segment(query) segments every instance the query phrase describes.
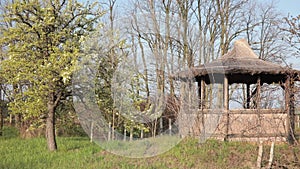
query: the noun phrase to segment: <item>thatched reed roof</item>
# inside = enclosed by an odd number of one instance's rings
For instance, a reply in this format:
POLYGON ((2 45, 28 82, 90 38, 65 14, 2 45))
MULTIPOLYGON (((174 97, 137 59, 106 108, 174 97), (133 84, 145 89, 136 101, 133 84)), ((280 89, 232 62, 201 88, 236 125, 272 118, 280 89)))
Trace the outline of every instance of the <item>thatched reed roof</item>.
POLYGON ((194 67, 186 71, 178 72, 174 77, 183 80, 189 78, 196 78, 197 82, 200 78, 204 78, 207 84, 214 80, 215 83, 222 82, 224 75, 227 75, 230 84, 235 83, 244 83, 253 84, 257 82, 257 77, 261 77, 261 82, 266 83, 277 83, 285 80, 288 74, 294 77, 299 77, 300 71, 296 70, 286 67, 282 67, 281 65, 262 60, 256 55, 245 40, 243 39, 235 41, 233 49, 226 54, 212 62, 202 65, 194 67))

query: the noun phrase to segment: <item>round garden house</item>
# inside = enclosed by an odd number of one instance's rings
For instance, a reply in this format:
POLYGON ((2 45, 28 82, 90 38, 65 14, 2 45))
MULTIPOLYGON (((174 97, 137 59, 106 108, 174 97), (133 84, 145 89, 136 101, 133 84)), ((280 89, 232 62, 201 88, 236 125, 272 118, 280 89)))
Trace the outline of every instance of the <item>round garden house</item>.
POLYGON ((198 117, 197 122, 193 125, 189 131, 197 129, 196 135, 201 135, 205 131, 203 126, 207 125, 205 119, 216 111, 207 106, 207 88, 212 84, 220 84, 222 93, 222 106, 221 108, 222 114, 217 126, 214 130, 212 136, 226 140, 235 139, 245 139, 268 138, 283 139, 291 144, 294 142, 295 134, 294 82, 300 80, 300 71, 262 60, 255 54, 246 41, 242 39, 235 42, 232 50, 219 58, 209 63, 193 67, 187 71, 177 72, 176 77, 183 81, 192 78, 198 83, 199 110, 197 111, 198 117), (282 102, 283 107, 277 108, 262 108, 261 103, 261 89, 262 85, 272 85, 275 84, 281 86, 283 93, 282 98, 284 98, 282 102), (245 93, 245 105, 243 109, 229 109, 229 87, 233 84, 243 84, 245 93))

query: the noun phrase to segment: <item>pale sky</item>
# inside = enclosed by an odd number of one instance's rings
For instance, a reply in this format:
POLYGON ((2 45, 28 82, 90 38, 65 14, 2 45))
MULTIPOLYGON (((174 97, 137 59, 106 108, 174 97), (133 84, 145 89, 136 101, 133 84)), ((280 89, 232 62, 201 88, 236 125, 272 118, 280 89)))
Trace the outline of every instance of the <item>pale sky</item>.
MULTIPOLYGON (((288 14, 288 13, 293 16, 296 16, 300 14, 300 0, 277 0, 278 2, 278 6, 277 6, 279 10, 280 10, 284 13, 282 14, 288 14)), ((270 1, 268 0, 264 0, 265 2, 270 1)))

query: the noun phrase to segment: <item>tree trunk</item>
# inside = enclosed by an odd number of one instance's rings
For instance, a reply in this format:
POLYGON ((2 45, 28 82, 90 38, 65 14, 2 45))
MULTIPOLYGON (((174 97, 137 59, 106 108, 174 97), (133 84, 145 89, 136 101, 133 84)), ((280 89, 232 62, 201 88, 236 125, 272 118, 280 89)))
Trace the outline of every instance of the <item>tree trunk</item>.
POLYGON ((55 133, 55 104, 49 102, 47 106, 48 106, 48 115, 46 121, 46 136, 48 148, 50 151, 54 151, 57 150, 56 138, 55 133))
POLYGON ((287 142, 292 145, 293 144, 295 143, 295 114, 294 101, 293 84, 292 79, 289 77, 288 77, 285 82, 285 109, 287 116, 287 126, 286 124, 287 132, 287 142))
POLYGON ((4 120, 4 112, 3 111, 5 103, 4 105, 4 99, 2 99, 2 90, 0 90, 0 98, 1 96, 0 101, 1 101, 0 104, 1 105, 0 108, 0 136, 4 135, 3 134, 3 130, 4 120))
POLYGON ((18 113, 19 114, 15 114, 14 116, 15 120, 15 127, 20 131, 22 130, 20 130, 22 126, 22 115, 18 113))
POLYGON ((4 119, 3 115, 2 106, 0 109, 0 136, 4 135, 3 134, 3 124, 4 126, 3 122, 4 124, 4 119))

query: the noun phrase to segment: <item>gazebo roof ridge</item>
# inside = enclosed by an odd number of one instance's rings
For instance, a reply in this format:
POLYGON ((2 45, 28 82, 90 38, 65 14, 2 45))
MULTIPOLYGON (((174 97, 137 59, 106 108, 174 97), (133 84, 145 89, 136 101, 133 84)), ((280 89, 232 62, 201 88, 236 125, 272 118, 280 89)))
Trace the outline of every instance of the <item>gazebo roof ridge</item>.
POLYGON ((240 58, 247 59, 259 59, 259 56, 254 53, 254 52, 249 45, 245 39, 241 39, 234 42, 234 44, 233 49, 224 55, 219 58, 220 59, 235 58, 237 58, 242 59, 240 58))

